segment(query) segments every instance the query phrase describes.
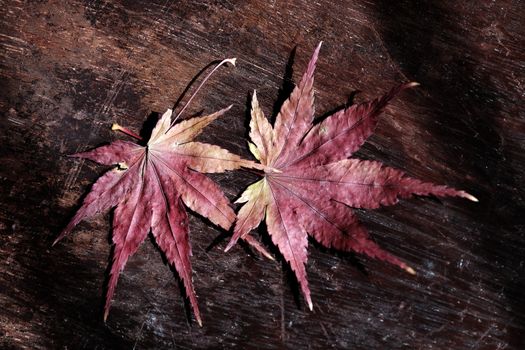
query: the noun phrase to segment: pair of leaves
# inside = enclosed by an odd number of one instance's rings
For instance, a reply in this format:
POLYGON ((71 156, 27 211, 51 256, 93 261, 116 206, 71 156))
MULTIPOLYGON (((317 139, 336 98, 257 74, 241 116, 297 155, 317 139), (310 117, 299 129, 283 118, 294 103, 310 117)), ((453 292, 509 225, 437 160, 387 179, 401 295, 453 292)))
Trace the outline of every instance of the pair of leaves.
POLYGON ((333 114, 314 126, 314 104, 313 75, 321 44, 318 45, 299 84, 284 103, 277 117, 273 128, 263 114, 254 91, 252 102, 250 129, 250 150, 266 169, 263 179, 249 186, 237 201, 244 204, 238 214, 233 236, 226 249, 230 249, 238 239, 248 237, 250 231, 258 226, 264 217, 270 237, 294 272, 309 308, 313 309, 306 273, 308 234, 324 246, 344 251, 353 251, 394 264, 414 275, 415 271, 396 257, 382 249, 370 239, 367 231, 359 222, 351 208, 373 209, 394 204, 400 199, 418 195, 456 196, 477 200, 468 193, 407 177, 403 172, 384 166, 379 162, 348 159, 374 131, 379 115, 390 100, 401 91, 418 84, 414 83, 399 85, 383 96, 373 101, 356 105, 333 114))
POLYGON ((409 178, 400 171, 382 166, 379 162, 348 159, 372 133, 383 108, 401 90, 416 85, 411 83, 398 86, 381 98, 340 111, 316 125, 312 125, 314 116, 313 75, 320 47, 319 43, 300 83, 284 103, 273 127, 264 116, 254 92, 250 126, 250 149, 260 164, 245 160, 217 146, 191 141, 210 123, 229 109, 224 109, 208 116, 190 119, 176 124, 172 121, 172 111, 168 110, 157 123, 146 146, 120 140, 74 156, 91 160, 104 165, 119 165, 99 178, 75 215, 54 243, 69 233, 81 220, 115 207, 113 226, 114 255, 106 299, 104 319, 107 317, 119 274, 151 230, 158 245, 181 278, 198 324, 202 323, 192 282, 191 271, 188 218, 185 206, 207 218, 216 225, 228 230, 236 220, 236 216, 220 188, 202 173, 214 173, 246 167, 258 169, 264 173, 263 179, 248 187, 237 202, 245 203, 238 213, 233 236, 226 249, 230 249, 241 238, 265 255, 271 257, 249 233, 259 225, 264 217, 273 242, 294 271, 310 310, 312 305, 306 274, 308 234, 325 246, 345 251, 354 251, 392 263, 410 272, 415 272, 400 260, 382 249, 370 239, 366 230, 358 221, 351 208, 375 208, 396 203, 398 199, 418 195, 458 196, 476 200, 467 193, 409 178))

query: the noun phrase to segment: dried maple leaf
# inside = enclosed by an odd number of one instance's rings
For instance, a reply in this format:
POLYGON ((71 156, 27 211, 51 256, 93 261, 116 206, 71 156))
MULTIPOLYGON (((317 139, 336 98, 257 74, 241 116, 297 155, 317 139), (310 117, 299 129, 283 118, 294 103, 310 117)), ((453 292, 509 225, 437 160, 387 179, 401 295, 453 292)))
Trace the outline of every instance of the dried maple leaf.
POLYGON ((313 307, 306 275, 308 234, 324 246, 344 251, 353 251, 392 263, 411 273, 416 272, 396 257, 382 249, 370 239, 366 230, 359 222, 351 208, 362 208, 371 209, 394 204, 400 199, 418 195, 457 196, 476 201, 474 197, 465 192, 413 179, 398 170, 384 166, 379 162, 348 159, 373 132, 383 108, 398 92, 418 84, 408 83, 394 88, 387 94, 371 102, 359 104, 335 113, 318 124, 313 125, 314 109, 313 73, 321 44, 319 44, 299 84, 284 103, 277 117, 273 128, 263 114, 254 91, 251 110, 250 137, 253 143, 249 143, 251 152, 265 167, 263 179, 249 186, 237 201, 244 204, 238 213, 233 236, 226 249, 230 249, 238 239, 248 237, 251 230, 257 227, 265 215, 267 228, 273 242, 294 271, 309 308, 313 307))
MULTIPOLYGON (((214 182, 201 173, 216 173, 246 167, 260 166, 250 161, 246 161, 218 146, 191 141, 209 124, 228 110, 231 106, 210 115, 191 119, 174 124, 171 108, 164 113, 153 130, 146 146, 119 140, 91 151, 73 155, 73 157, 88 159, 104 165, 119 165, 98 179, 84 200, 82 206, 56 240, 55 243, 65 236, 82 220, 114 207, 113 232, 114 254, 106 298, 104 320, 107 316, 119 275, 130 256, 134 254, 151 230, 157 244, 177 271, 183 283, 198 323, 202 324, 191 276, 189 232, 187 213, 183 204, 228 231, 235 219, 235 214, 224 194, 214 182)), ((128 130, 114 124, 114 130, 119 130, 137 138, 141 138, 128 130)), ((249 239, 249 243, 261 250, 255 241, 249 239)), ((215 69, 225 62, 235 63, 231 60, 224 60, 215 69)))

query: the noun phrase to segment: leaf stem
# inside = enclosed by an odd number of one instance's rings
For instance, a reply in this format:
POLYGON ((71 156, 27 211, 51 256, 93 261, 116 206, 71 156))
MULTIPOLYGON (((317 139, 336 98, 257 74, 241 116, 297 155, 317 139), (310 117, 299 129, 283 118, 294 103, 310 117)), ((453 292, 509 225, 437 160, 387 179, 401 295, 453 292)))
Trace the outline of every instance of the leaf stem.
POLYGON ((221 66, 227 63, 231 63, 234 67, 236 62, 236 58, 231 58, 229 59, 225 59, 215 66, 215 67, 203 80, 192 95, 188 101, 176 116, 173 120, 168 129, 168 130, 171 129, 176 122, 180 116, 182 114, 192 101, 195 96, 201 88, 216 70, 221 66))
POLYGON ((254 163, 258 166, 256 167, 244 167, 244 166, 240 169, 254 174, 260 175, 258 176, 264 177, 265 175, 274 174, 281 174, 282 172, 283 171, 274 168, 265 166, 258 163, 254 163))
POLYGON ((119 131, 140 141, 142 141, 142 137, 133 132, 128 129, 123 127, 116 123, 114 123, 111 128, 114 131, 119 131))

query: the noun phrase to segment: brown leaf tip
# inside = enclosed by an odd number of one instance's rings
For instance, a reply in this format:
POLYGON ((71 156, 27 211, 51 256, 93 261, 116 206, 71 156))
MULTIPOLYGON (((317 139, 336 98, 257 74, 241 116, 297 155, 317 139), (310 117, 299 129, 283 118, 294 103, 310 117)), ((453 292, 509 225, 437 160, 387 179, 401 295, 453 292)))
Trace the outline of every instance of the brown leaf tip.
POLYGON ((464 192, 463 197, 473 202, 479 202, 479 200, 474 196, 468 193, 464 192))
POLYGON ((308 300, 307 303, 308 303, 308 307, 310 311, 313 311, 313 304, 311 300, 308 300))
POLYGON ((408 266, 407 266, 403 269, 407 272, 412 275, 416 275, 416 271, 412 268, 408 266))
POLYGON ((263 256, 272 261, 275 261, 275 259, 271 254, 262 252, 263 256))

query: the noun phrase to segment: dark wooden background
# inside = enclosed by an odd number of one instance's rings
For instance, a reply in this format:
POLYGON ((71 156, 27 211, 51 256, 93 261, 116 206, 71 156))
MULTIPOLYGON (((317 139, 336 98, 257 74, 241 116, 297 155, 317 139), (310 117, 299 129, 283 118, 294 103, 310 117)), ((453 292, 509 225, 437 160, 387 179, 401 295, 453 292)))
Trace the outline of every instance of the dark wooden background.
MULTIPOLYGON (((525 336, 525 204, 524 197, 525 103, 525 7, 523 1, 194 1, 0 1, 0 199, 0 347, 7 349, 153 349, 222 348, 481 349, 523 349, 525 336), (478 204, 458 199, 414 199, 389 208, 361 213, 375 240, 413 266, 419 273, 414 277, 384 263, 357 256, 324 250, 311 242, 308 269, 315 311, 308 311, 285 265, 261 259, 241 246, 224 255, 227 234, 192 216, 194 280, 205 325, 201 329, 190 319, 177 278, 150 241, 146 241, 121 276, 108 322, 102 322, 102 303, 110 253, 109 214, 81 224, 71 237, 52 249, 50 243, 73 214, 90 185, 106 169, 91 163, 68 159, 66 155, 124 137, 109 131, 114 121, 138 131, 146 119, 172 106, 197 72, 213 60, 237 56, 239 66, 222 68, 199 95, 189 113, 210 112, 234 103, 234 109, 207 129, 202 138, 249 158, 246 145, 248 96, 255 87, 266 114, 274 113, 292 81, 298 79, 318 41, 324 41, 316 74, 317 110, 319 116, 346 104, 358 90, 355 102, 373 98, 398 82, 419 81, 422 87, 403 93, 387 110, 375 134, 359 153, 360 157, 380 160, 421 178, 467 190, 481 200, 478 204)), ((254 177, 250 174, 237 172, 214 176, 232 200, 254 177)))

